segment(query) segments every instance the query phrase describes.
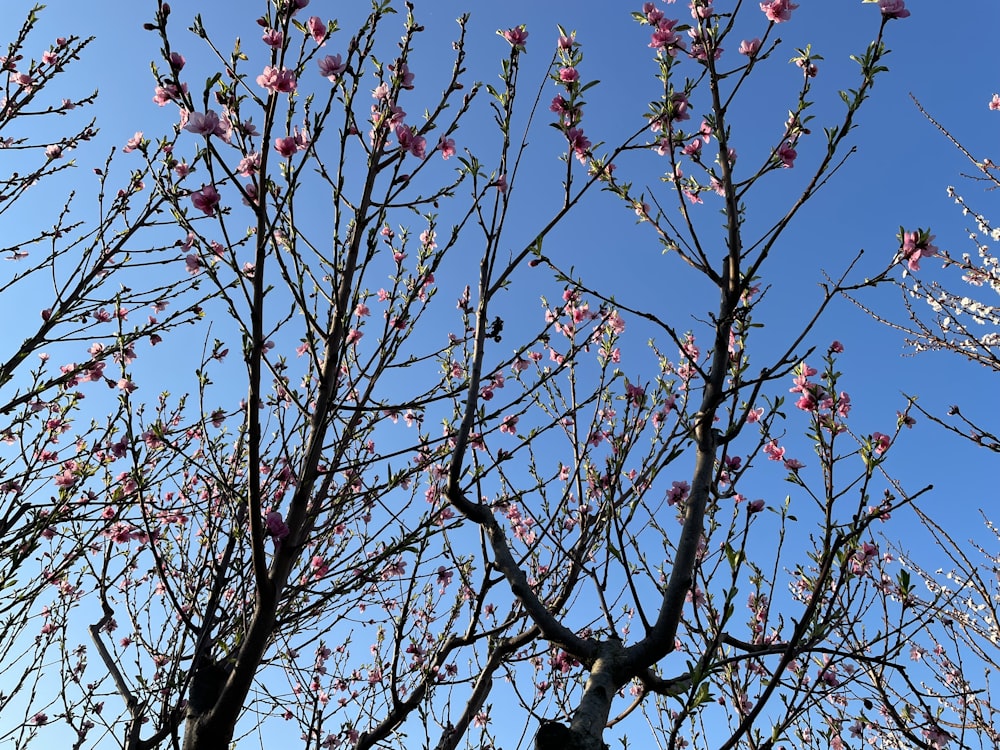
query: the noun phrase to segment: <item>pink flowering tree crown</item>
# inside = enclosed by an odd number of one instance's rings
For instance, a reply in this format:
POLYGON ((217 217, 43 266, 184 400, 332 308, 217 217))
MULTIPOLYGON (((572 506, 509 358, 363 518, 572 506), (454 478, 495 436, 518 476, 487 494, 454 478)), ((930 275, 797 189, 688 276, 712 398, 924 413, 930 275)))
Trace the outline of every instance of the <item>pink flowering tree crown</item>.
POLYGON ((81 745, 94 741, 92 707, 96 693, 90 688, 63 695, 58 716, 53 706, 52 683, 39 687, 39 679, 80 679, 86 667, 86 648, 70 651, 67 633, 85 625, 81 611, 85 596, 94 592, 83 583, 82 568, 94 562, 118 515, 113 505, 135 482, 124 465, 133 443, 122 427, 129 391, 138 387, 133 377, 133 362, 152 360, 177 327, 195 322, 202 297, 187 280, 161 277, 149 271, 178 254, 155 228, 169 201, 152 189, 165 171, 155 160, 170 151, 171 139, 154 148, 140 135, 113 157, 95 153, 97 95, 73 78, 78 63, 92 52, 91 41, 71 34, 50 39, 42 36, 48 17, 40 6, 29 11, 20 27, 11 26, 1 63, 6 83, 0 107, 0 142, 6 170, 0 175, 0 222, 4 222, 3 311, 12 331, 0 344, 0 554, 0 611, 4 612, 0 646, 7 680, 0 696, 4 735, 23 746, 74 716, 73 728, 81 745), (77 175, 75 186, 65 181, 82 164, 98 164, 77 175))

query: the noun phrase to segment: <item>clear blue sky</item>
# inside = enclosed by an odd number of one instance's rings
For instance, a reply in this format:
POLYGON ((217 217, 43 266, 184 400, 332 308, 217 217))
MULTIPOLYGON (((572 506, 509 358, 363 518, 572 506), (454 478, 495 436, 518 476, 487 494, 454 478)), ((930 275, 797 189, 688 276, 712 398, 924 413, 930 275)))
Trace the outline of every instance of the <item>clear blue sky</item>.
MULTIPOLYGON (((970 250, 963 219, 944 193, 947 185, 958 184, 962 193, 986 208, 995 198, 959 181, 964 159, 923 119, 909 98, 911 93, 975 153, 986 154, 995 144, 1000 115, 986 106, 1000 79, 988 31, 1000 28, 1000 5, 994 0, 962 2, 960 15, 952 3, 910 0, 911 17, 889 24, 890 72, 880 77, 853 137, 858 152, 801 215, 776 252, 767 271, 774 288, 760 314, 768 327, 758 338, 765 347, 781 345, 783 335, 818 303, 822 268, 835 277, 862 247, 867 252, 857 274, 875 273, 895 251, 897 227, 931 226, 940 246, 958 254, 970 250)), ((642 4, 592 0, 572 4, 531 0, 486 3, 469 0, 418 0, 415 15, 427 28, 411 64, 418 81, 442 81, 449 70, 454 17, 471 8, 469 69, 471 78, 493 82, 508 45, 493 32, 525 22, 530 33, 521 84, 530 90, 542 84, 556 36, 556 23, 575 30, 585 52, 582 77, 603 82, 589 93, 584 127, 592 140, 612 144, 639 127, 646 102, 658 96, 646 30, 628 16, 642 4)), ((785 42, 761 76, 755 100, 743 107, 734 128, 734 145, 747 160, 772 140, 793 104, 798 70, 785 61, 807 43, 824 57, 814 91, 814 136, 799 145, 801 167, 772 177, 773 197, 758 193, 749 211, 763 227, 783 213, 790 190, 823 150, 822 124, 832 123, 843 108, 836 91, 858 84, 849 54, 860 54, 878 27, 878 7, 855 0, 802 0, 791 21, 776 29, 785 42)), ((40 24, 53 37, 71 33, 98 37, 71 74, 82 88, 100 87, 98 141, 75 154, 82 174, 101 163, 107 146, 121 145, 138 129, 152 137, 167 130, 177 114, 173 107, 158 108, 151 100, 154 85, 147 62, 157 55, 157 39, 140 25, 153 17, 154 1, 50 1, 40 24)), ((900 334, 877 326, 847 303, 838 303, 809 341, 820 348, 836 337, 847 347, 840 366, 855 405, 854 430, 891 432, 905 392, 920 396, 920 405, 941 415, 952 402, 990 416, 996 377, 950 356, 907 357, 900 334)), ((554 242, 572 243, 577 268, 584 277, 603 278, 615 295, 639 307, 659 297, 704 320, 717 301, 674 262, 663 259, 652 235, 635 229, 633 219, 609 196, 595 196, 554 242)), ((928 509, 945 508, 956 537, 981 533, 977 510, 995 502, 989 454, 955 440, 924 421, 896 449, 889 469, 912 489, 932 482, 939 488, 924 501, 928 509)), ((174 1, 172 20, 177 31, 198 11, 222 48, 237 35, 255 43, 261 31, 244 8, 257 5, 244 0, 174 1)), ((538 123, 531 142, 538 145, 529 168, 540 179, 534 192, 520 188, 526 227, 558 195, 558 134, 538 123)), ((307 13, 338 18, 344 30, 329 43, 331 53, 340 51, 367 4, 312 0, 307 13)), ((898 297, 889 288, 865 299, 890 318, 902 315, 898 297)), ((11 38, 28 3, 7 0, 0 38, 11 38)), ((204 61, 197 38, 178 32, 174 43, 193 67, 204 61)), ((765 21, 748 12, 747 37, 762 35, 765 21)), ((540 117, 547 118, 546 104, 557 91, 546 83, 540 117)), ((708 227, 718 207, 707 198, 703 210, 708 227)), ((464 129, 456 140, 474 143, 482 134, 464 129)), ((666 7, 667 12, 686 16, 685 3, 666 7)))

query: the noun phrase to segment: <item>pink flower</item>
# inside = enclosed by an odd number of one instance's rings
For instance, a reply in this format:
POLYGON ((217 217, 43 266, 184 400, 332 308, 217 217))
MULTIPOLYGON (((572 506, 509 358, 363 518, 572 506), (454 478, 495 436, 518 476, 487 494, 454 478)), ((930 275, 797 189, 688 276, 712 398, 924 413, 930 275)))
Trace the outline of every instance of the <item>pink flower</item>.
POLYGON ((763 499, 759 499, 748 502, 747 507, 748 513, 755 513, 759 512, 763 510, 765 504, 763 499))
POLYGON ((566 136, 569 142, 570 149, 573 150, 578 160, 582 163, 586 160, 587 152, 591 148, 591 143, 580 128, 569 128, 566 132, 566 136))
POLYGON ((772 0, 769 2, 764 2, 760 3, 760 7, 769 21, 776 23, 784 22, 790 20, 791 15, 791 11, 799 7, 798 5, 790 2, 790 0, 772 0))
POLYGON ((749 57, 754 57, 758 52, 761 46, 761 40, 758 38, 752 38, 754 39, 741 41, 738 52, 749 57))
POLYGON ((306 26, 309 32, 318 46, 324 44, 326 38, 327 30, 326 24, 317 16, 311 16, 307 21, 306 26))
POLYGON ((310 562, 310 566, 312 569, 314 578, 319 579, 326 575, 329 569, 323 558, 320 556, 314 556, 310 562))
POLYGON ((46 155, 49 159, 55 159, 59 158, 63 155, 63 151, 61 145, 57 144, 52 144, 47 146, 45 151, 46 155))
POLYGON ((55 486, 62 488, 69 488, 75 485, 78 479, 74 475, 71 469, 66 469, 55 477, 55 486))
POLYGON ((510 43, 512 47, 524 51, 528 34, 525 24, 499 33, 510 43))
POLYGON ((880 11, 883 17, 887 19, 898 19, 905 18, 910 16, 910 12, 905 9, 905 4, 904 0, 879 0, 880 11))
POLYGON ((579 72, 573 67, 564 67, 560 69, 558 76, 561 82, 566 83, 576 83, 579 79, 579 72))
POLYGON ((416 135, 414 131, 408 126, 404 124, 396 125, 395 132, 400 148, 407 151, 417 158, 425 158, 426 138, 416 135))
POLYGON ((176 99, 183 93, 187 93, 187 83, 183 84, 179 90, 176 85, 166 82, 161 85, 155 87, 153 100, 159 106, 163 106, 176 99))
POLYGON ((283 520, 282 515, 279 511, 272 511, 267 514, 265 521, 266 530, 268 534, 278 541, 287 537, 290 532, 288 527, 283 520))
POLYGON ((191 192, 191 199, 194 207, 209 216, 213 216, 219 204, 221 197, 214 184, 202 185, 202 190, 191 192))
POLYGON ((123 148, 123 152, 128 153, 133 151, 141 147, 143 140, 143 131, 137 131, 127 142, 123 148))
POLYGON ((211 109, 203 113, 197 112, 193 112, 189 114, 187 122, 182 129, 197 135, 222 135, 224 131, 221 125, 219 115, 211 109))
POLYGON ((781 461, 784 459, 785 449, 778 446, 777 441, 773 439, 763 446, 763 450, 770 460, 775 461, 781 461))
POLYGON ((449 570, 442 565, 438 567, 437 583, 443 587, 447 587, 451 582, 453 575, 453 571, 449 570))
POLYGON ((296 89, 297 84, 294 71, 284 68, 279 70, 271 66, 266 66, 261 75, 257 77, 256 81, 260 86, 273 92, 284 93, 288 93, 296 89))
POLYGON ((399 82, 400 88, 408 90, 413 90, 413 82, 415 74, 410 71, 406 63, 399 63, 398 66, 390 65, 388 66, 390 70, 394 72, 399 82))
POLYGON ((1000 110, 1000 94, 994 93, 992 98, 988 106, 990 110, 1000 110))
POLYGON ((908 268, 912 271, 919 271, 919 262, 922 257, 932 257, 939 249, 931 243, 935 236, 919 230, 915 232, 904 232, 901 251, 903 259, 907 261, 908 268))
POLYGON ((283 33, 274 29, 268 28, 262 36, 262 40, 265 44, 273 49, 281 49, 283 42, 283 33))
POLYGON ((647 47, 659 50, 666 49, 671 56, 676 55, 676 50, 680 43, 680 37, 672 28, 677 24, 677 20, 672 20, 661 18, 657 23, 657 27, 651 36, 651 40, 647 47))
POLYGON ((793 148, 791 144, 786 141, 781 144, 778 148, 776 154, 781 161, 784 168, 792 168, 797 157, 797 151, 793 148))
POLYGON ((891 440, 890 436, 879 432, 874 432, 872 435, 873 448, 875 455, 882 455, 890 446, 891 440))
POLYGON ((340 54, 328 55, 318 60, 318 66, 322 75, 332 82, 336 82, 346 69, 346 63, 343 62, 340 54))
POLYGON ((441 151, 443 160, 448 159, 456 153, 455 141, 442 135, 439 140, 437 148, 441 151))
POLYGON ((517 431, 516 427, 519 420, 518 415, 509 415, 504 417, 499 428, 500 432, 512 435, 516 435, 517 431))
POLYGON ((297 152, 298 148, 296 140, 293 136, 276 138, 274 142, 275 148, 282 157, 286 158, 290 158, 297 152))

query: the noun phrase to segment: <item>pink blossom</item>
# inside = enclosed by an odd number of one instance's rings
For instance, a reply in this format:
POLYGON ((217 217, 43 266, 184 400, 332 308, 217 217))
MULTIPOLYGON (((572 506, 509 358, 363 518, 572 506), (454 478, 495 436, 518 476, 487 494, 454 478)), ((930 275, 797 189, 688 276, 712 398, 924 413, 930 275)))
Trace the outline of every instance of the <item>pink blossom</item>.
POLYGON ((62 488, 69 488, 75 485, 77 481, 77 477, 73 473, 71 469, 66 469, 55 477, 55 486, 62 488))
POLYGON ((512 435, 516 435, 517 431, 516 427, 520 417, 516 415, 509 415, 504 417, 500 425, 499 429, 501 433, 506 433, 512 435))
POLYGON ((445 161, 456 153, 455 141, 442 135, 439 140, 437 148, 441 151, 442 157, 445 161))
POLYGON ((262 40, 265 44, 273 49, 280 49, 283 44, 283 33, 277 30, 270 28, 268 28, 262 36, 262 40))
POLYGON ((514 49, 525 50, 526 40, 528 36, 525 25, 521 25, 504 31, 499 32, 511 45, 514 49))
POLYGON ((297 152, 298 148, 295 138, 292 136, 276 138, 274 142, 275 148, 282 157, 286 158, 290 158, 297 152))
POLYGON ((994 93, 992 98, 988 105, 989 109, 995 111, 1000 110, 1000 94, 994 93))
POLYGON ((143 142, 143 131, 137 131, 127 142, 123 148, 123 152, 128 153, 133 151, 141 147, 143 142))
POLYGON ((891 440, 890 436, 879 432, 873 432, 872 436, 873 448, 876 455, 882 455, 890 446, 891 440))
POLYGON ((582 129, 576 128, 569 128, 566 132, 566 136, 571 150, 574 151, 576 157, 581 163, 585 162, 588 151, 592 145, 590 141, 584 134, 582 129))
POLYGON ((313 572, 313 577, 319 579, 326 575, 330 569, 322 557, 317 555, 313 557, 310 562, 310 566, 313 572))
POLYGON ((411 127, 404 124, 396 125, 395 132, 400 148, 407 151, 414 156, 418 158, 424 158, 425 154, 426 142, 425 138, 416 134, 411 127))
POLYGON ((268 534, 278 541, 287 537, 290 531, 287 525, 283 520, 282 515, 279 511, 270 511, 267 515, 265 521, 266 530, 268 534))
POLYGON ((655 3, 651 2, 644 2, 642 11, 645 16, 647 21, 652 25, 656 25, 664 16, 663 12, 656 7, 655 3))
POLYGON ((904 0, 879 0, 879 5, 882 16, 887 19, 899 19, 911 16, 909 10, 905 9, 905 4, 904 0))
POLYGON ((778 446, 777 441, 773 439, 763 446, 763 450, 770 460, 775 461, 781 461, 784 459, 785 449, 778 446))
POLYGON ((765 504, 763 499, 757 499, 752 501, 748 502, 747 507, 748 513, 756 513, 762 511, 764 508, 765 504))
POLYGON ((179 90, 176 85, 165 81, 162 85, 155 87, 153 100, 159 106, 163 106, 170 102, 179 98, 181 94, 187 92, 187 84, 182 84, 179 90))
POLYGON ((755 57, 761 46, 762 41, 758 38, 753 38, 753 39, 741 41, 738 52, 749 57, 755 57))
POLYGON ((792 168, 797 157, 797 153, 790 143, 786 141, 781 144, 777 149, 776 154, 782 163, 783 168, 792 168))
POLYGON ((194 134, 207 136, 215 134, 221 136, 225 131, 216 112, 208 109, 205 113, 193 112, 188 115, 188 120, 183 129, 194 134))
POLYGON ((690 491, 690 485, 685 481, 673 481, 671 489, 668 490, 666 498, 668 505, 672 506, 678 503, 683 503, 687 498, 690 491))
POLYGON ((680 44, 680 37, 672 28, 677 24, 677 20, 673 20, 662 18, 657 23, 657 27, 651 36, 651 40, 647 47, 658 50, 666 50, 672 56, 676 54, 676 51, 680 44))
POLYGON ((191 199, 194 207, 209 216, 213 216, 219 204, 221 197, 214 184, 202 185, 201 190, 192 192, 191 199))
POLYGON ((340 53, 335 55, 328 55, 318 60, 318 64, 321 74, 331 82, 336 82, 346 69, 346 63, 342 61, 340 53))
POLYGON ((564 67, 559 70, 558 76, 560 81, 564 83, 576 83, 579 79, 579 72, 573 67, 564 67))
POLYGON ((55 159, 60 158, 63 154, 63 150, 61 145, 57 144, 52 144, 47 146, 45 151, 46 155, 49 159, 55 159))
POLYGON ((15 71, 10 74, 10 80, 16 83, 27 91, 31 91, 34 85, 34 80, 29 73, 20 73, 15 71))
POLYGON ((294 71, 284 68, 278 69, 271 66, 266 66, 261 75, 257 77, 256 82, 262 87, 270 91, 280 93, 288 93, 296 89, 297 84, 294 71))
POLYGON ((938 248, 931 243, 935 236, 919 230, 915 232, 904 232, 901 251, 903 259, 907 261, 908 268, 912 271, 918 271, 920 258, 931 257, 938 252, 938 248))
POLYGON ((443 566, 439 566, 437 573, 437 583, 442 586, 442 590, 449 585, 453 577, 453 571, 447 569, 443 566))
POLYGON ((317 45, 323 45, 325 41, 327 32, 327 25, 317 16, 311 16, 306 23, 306 27, 313 38, 317 45))
POLYGON ((389 69, 395 73, 399 83, 400 88, 412 91, 415 74, 410 71, 406 63, 402 62, 397 65, 388 65, 389 69))
POLYGON ((790 2, 790 0, 770 0, 770 2, 764 2, 760 3, 760 7, 769 21, 776 23, 780 23, 790 20, 792 10, 797 9, 798 5, 790 2))

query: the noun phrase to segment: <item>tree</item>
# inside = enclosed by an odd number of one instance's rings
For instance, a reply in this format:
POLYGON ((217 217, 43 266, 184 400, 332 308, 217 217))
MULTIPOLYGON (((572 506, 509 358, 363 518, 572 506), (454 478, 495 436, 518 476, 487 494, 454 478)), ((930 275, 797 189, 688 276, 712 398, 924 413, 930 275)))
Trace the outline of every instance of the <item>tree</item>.
MULTIPOLYGON (((988 509, 980 510, 987 532, 985 540, 964 539, 939 520, 918 509, 918 516, 943 559, 933 565, 901 544, 897 551, 915 581, 908 595, 913 604, 935 613, 927 629, 909 643, 910 660, 927 663, 929 674, 922 689, 934 700, 939 723, 963 746, 994 747, 1000 739, 996 727, 998 704, 990 675, 998 666, 997 556, 992 550, 998 535, 996 523, 988 509)), ((982 197, 967 201, 954 186, 946 190, 969 223, 965 233, 975 249, 970 253, 938 248, 930 228, 900 229, 896 257, 898 273, 891 279, 900 292, 905 319, 881 312, 881 307, 854 297, 854 301, 879 322, 902 333, 914 353, 926 357, 930 351, 954 355, 994 372, 1000 370, 997 329, 1000 320, 992 297, 1000 288, 994 245, 1000 236, 988 211, 981 210, 982 197)), ((993 453, 1000 449, 995 429, 959 400, 943 415, 919 403, 917 394, 911 394, 911 409, 954 437, 960 437, 993 453)), ((978 157, 915 99, 918 110, 972 165, 972 174, 964 175, 972 185, 990 190, 1000 186, 996 165, 989 157, 978 157)), ((994 95, 988 109, 1000 110, 1000 97, 994 95)), ((949 235, 942 235, 942 246, 954 242, 949 235)))
MULTIPOLYGON (((60 583, 49 644, 70 644, 76 623, 87 623, 106 679, 86 677, 83 651, 68 659, 51 719, 29 690, 22 740, 64 722, 77 732, 77 746, 218 748, 257 732, 301 733, 305 746, 497 746, 513 742, 494 709, 502 701, 539 720, 535 747, 602 748, 608 728, 646 711, 658 742, 723 747, 836 746, 845 732, 926 747, 945 736, 897 660, 929 611, 912 605, 871 529, 917 498, 883 472, 896 433, 851 434, 836 341, 810 366, 812 329, 831 301, 859 287, 845 267, 809 317, 769 356, 750 352, 772 253, 801 209, 844 160, 858 111, 884 68, 886 26, 908 14, 899 0, 881 0, 876 38, 858 59, 859 83, 841 94, 847 109, 818 145, 809 148, 812 84, 820 57, 808 47, 795 51, 799 77, 788 122, 766 138, 753 166, 736 169, 739 128, 734 103, 780 48, 774 31, 797 7, 782 0, 720 14, 696 0, 690 25, 669 19, 651 2, 636 14, 653 55, 658 87, 633 133, 609 147, 585 135, 584 98, 592 88, 578 39, 561 29, 550 77, 559 92, 549 105, 564 164, 561 192, 542 219, 515 220, 513 201, 532 174, 525 129, 539 114, 518 87, 528 31, 516 25, 500 33, 507 50, 497 85, 469 85, 465 71, 467 16, 460 17, 452 71, 433 98, 417 86, 416 47, 423 29, 410 3, 401 19, 382 1, 346 41, 334 22, 301 13, 308 0, 271 0, 259 20, 262 38, 223 44, 198 16, 190 29, 216 57, 202 89, 162 0, 147 27, 160 41, 155 100, 179 111, 174 131, 160 140, 133 138, 129 155, 168 221, 153 211, 140 221, 181 251, 155 266, 174 299, 204 319, 190 392, 149 397, 156 379, 122 356, 121 397, 102 435, 87 440, 70 471, 74 493, 93 492, 94 512, 51 523, 52 544, 68 539, 81 552, 47 577, 60 583), (663 266, 714 293, 707 310, 674 309, 658 300, 621 301, 603 280, 577 274, 563 242, 566 220, 603 190, 668 253, 663 266), (787 455, 782 407, 789 383, 817 461, 813 467, 787 455), (804 171, 806 176, 774 221, 753 216, 751 197, 804 171), (755 498, 754 479, 779 465, 794 489, 784 502, 755 498), (462 135, 475 135, 484 98, 496 132, 495 144, 458 151, 462 135), (707 200, 722 207, 722 232, 694 207, 707 200), (542 288, 547 297, 533 319, 520 296, 542 288), (902 716, 888 701, 891 687, 919 710, 902 716), (722 43, 744 29, 763 29, 761 39, 722 43), (632 187, 666 173, 662 191, 632 187), (660 337, 641 351, 634 329, 660 337), (696 105, 704 114, 700 127, 687 126, 696 105)), ((169 340, 176 363, 192 355, 189 336, 169 340)))
MULTIPOLYGON (((3 252, 7 267, 1 286, 6 321, 15 321, 17 332, 4 338, 0 364, 0 430, 5 446, 0 462, 0 533, 4 551, 0 559, 0 662, 4 664, 0 708, 6 717, 22 707, 15 700, 19 692, 35 691, 44 676, 38 666, 62 645, 57 638, 75 599, 80 563, 100 537, 102 506, 85 482, 108 477, 107 455, 123 449, 111 426, 125 407, 118 403, 108 425, 88 421, 84 398, 100 397, 101 383, 121 393, 130 387, 127 370, 138 346, 156 343, 171 331, 198 318, 198 283, 156 280, 143 271, 172 252, 152 239, 167 202, 164 196, 143 189, 150 173, 140 168, 123 177, 108 160, 94 171, 93 191, 97 220, 81 219, 80 199, 72 193, 62 205, 34 200, 47 185, 55 186, 64 172, 75 166, 71 153, 86 146, 97 133, 95 122, 80 115, 95 103, 96 93, 70 98, 54 97, 67 69, 76 62, 92 40, 67 35, 44 48, 39 59, 24 59, 37 44, 38 7, 31 10, 1 59, 8 79, 0 105, 0 145, 3 149, 6 176, 0 179, 0 215, 7 221, 3 252), (35 629, 38 612, 31 607, 55 585, 60 593, 54 606, 43 610, 44 624, 35 629), (175 300, 185 301, 164 313, 137 320, 143 308, 164 310, 175 300), (59 129, 48 124, 62 116, 67 122, 59 129), (42 573, 31 573, 37 559, 42 573)), ((27 741, 24 724, 4 731, 17 742, 27 741)), ((66 717, 72 725, 78 704, 67 706, 66 717)))

